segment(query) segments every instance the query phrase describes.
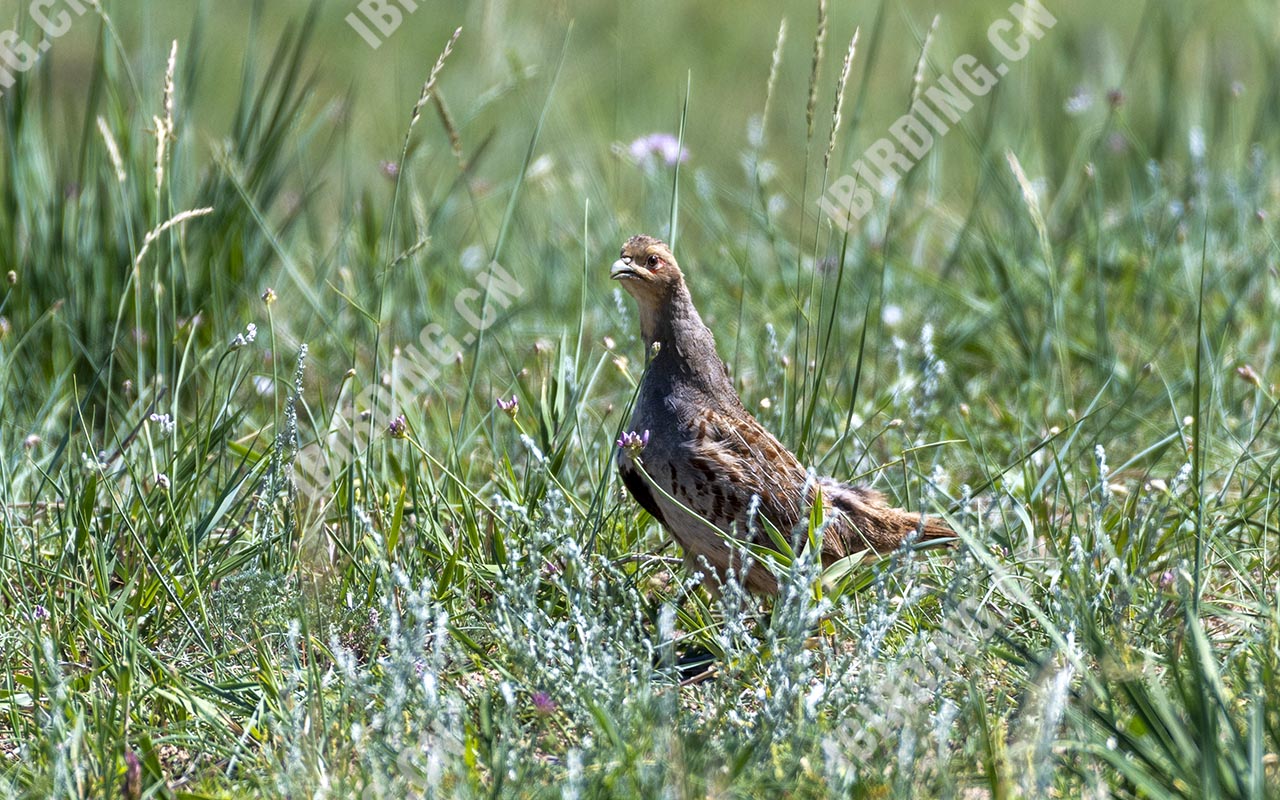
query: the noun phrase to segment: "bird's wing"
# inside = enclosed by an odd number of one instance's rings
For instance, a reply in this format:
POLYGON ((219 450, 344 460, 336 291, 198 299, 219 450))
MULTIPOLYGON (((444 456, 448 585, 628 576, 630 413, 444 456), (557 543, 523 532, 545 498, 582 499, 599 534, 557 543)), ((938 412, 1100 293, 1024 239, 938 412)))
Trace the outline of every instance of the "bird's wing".
MULTIPOLYGON (((750 504, 753 497, 759 497, 757 511, 785 536, 805 519, 813 501, 815 488, 820 487, 828 515, 822 548, 824 564, 869 548, 881 553, 895 550, 905 537, 922 525, 920 515, 891 507, 882 493, 870 488, 850 485, 827 479, 812 480, 797 459, 753 417, 744 411, 739 416, 710 409, 702 411, 695 420, 699 456, 732 487, 739 506, 750 504)), ((955 536, 943 523, 925 517, 923 539, 955 536)), ((727 531, 735 521, 743 531, 746 515, 740 514, 728 520, 708 518, 727 531)), ((767 545, 768 539, 756 524, 752 531, 757 542, 767 545)))
MULTIPOLYGON (((794 456, 753 417, 745 411, 732 415, 713 408, 700 410, 693 421, 694 447, 690 465, 710 486, 707 490, 690 498, 707 509, 693 508, 726 531, 734 521, 741 527, 747 520, 749 507, 755 504, 755 513, 764 517, 785 535, 798 521, 804 509, 803 497, 806 473, 794 456)), ((755 538, 759 539, 764 535, 757 529, 755 538)))

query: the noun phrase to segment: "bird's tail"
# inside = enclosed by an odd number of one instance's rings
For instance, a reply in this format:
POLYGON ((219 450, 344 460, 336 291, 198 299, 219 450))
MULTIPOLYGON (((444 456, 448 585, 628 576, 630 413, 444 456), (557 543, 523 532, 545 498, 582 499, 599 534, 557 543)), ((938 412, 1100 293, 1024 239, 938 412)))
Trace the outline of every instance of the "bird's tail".
POLYGON ((910 532, 921 531, 921 540, 953 539, 957 537, 956 533, 943 521, 935 517, 912 513, 905 513, 910 527, 910 532), (921 528, 921 521, 923 517, 923 528, 921 528))
POLYGON ((874 490, 828 480, 823 480, 821 487, 824 496, 832 509, 839 512, 848 522, 837 527, 840 542, 829 542, 827 546, 832 546, 846 555, 868 549, 883 553, 897 549, 905 539, 918 533, 921 541, 925 541, 955 538, 956 534, 946 523, 939 519, 891 507, 882 494, 874 490))

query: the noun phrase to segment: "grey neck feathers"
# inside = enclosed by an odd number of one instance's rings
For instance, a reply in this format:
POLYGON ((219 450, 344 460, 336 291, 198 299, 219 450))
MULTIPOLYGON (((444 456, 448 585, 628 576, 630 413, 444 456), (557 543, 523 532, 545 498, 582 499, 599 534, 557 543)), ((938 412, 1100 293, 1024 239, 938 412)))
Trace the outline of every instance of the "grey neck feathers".
POLYGON ((736 395, 724 364, 717 354, 713 334, 703 322, 684 283, 680 282, 660 308, 641 308, 641 328, 646 347, 646 358, 653 360, 649 368, 651 373, 678 373, 713 395, 728 395, 736 400, 736 395), (655 342, 659 349, 657 355, 653 353, 655 342))

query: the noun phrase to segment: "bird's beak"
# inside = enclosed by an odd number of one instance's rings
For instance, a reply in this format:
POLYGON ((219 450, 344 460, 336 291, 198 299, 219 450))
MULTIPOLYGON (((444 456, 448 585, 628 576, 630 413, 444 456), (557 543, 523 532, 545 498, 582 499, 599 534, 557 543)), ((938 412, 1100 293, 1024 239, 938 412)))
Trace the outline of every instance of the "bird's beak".
POLYGON ((611 278, 615 280, 628 279, 639 277, 637 273, 633 268, 633 265, 630 259, 620 259, 614 262, 611 268, 611 278))

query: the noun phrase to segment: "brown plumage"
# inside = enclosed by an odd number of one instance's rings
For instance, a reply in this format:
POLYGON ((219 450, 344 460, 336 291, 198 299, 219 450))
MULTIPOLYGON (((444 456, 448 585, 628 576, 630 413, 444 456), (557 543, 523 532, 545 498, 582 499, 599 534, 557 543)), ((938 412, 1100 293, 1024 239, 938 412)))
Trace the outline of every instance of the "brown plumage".
MULTIPOLYGON (((744 408, 715 349, 714 337, 695 309, 680 269, 666 243, 647 236, 628 239, 610 273, 638 303, 642 337, 652 359, 641 383, 629 430, 649 435, 641 453, 624 446, 617 457, 620 476, 633 497, 672 534, 695 569, 704 558, 721 578, 731 565, 735 549, 725 534, 769 547, 771 541, 761 517, 787 537, 806 520, 819 486, 826 518, 821 555, 824 566, 861 551, 889 552, 921 526, 924 540, 955 536, 941 521, 888 506, 879 492, 825 478, 811 480, 802 464, 744 408)), ((758 565, 747 573, 746 587, 757 593, 776 594, 776 579, 758 565)))

